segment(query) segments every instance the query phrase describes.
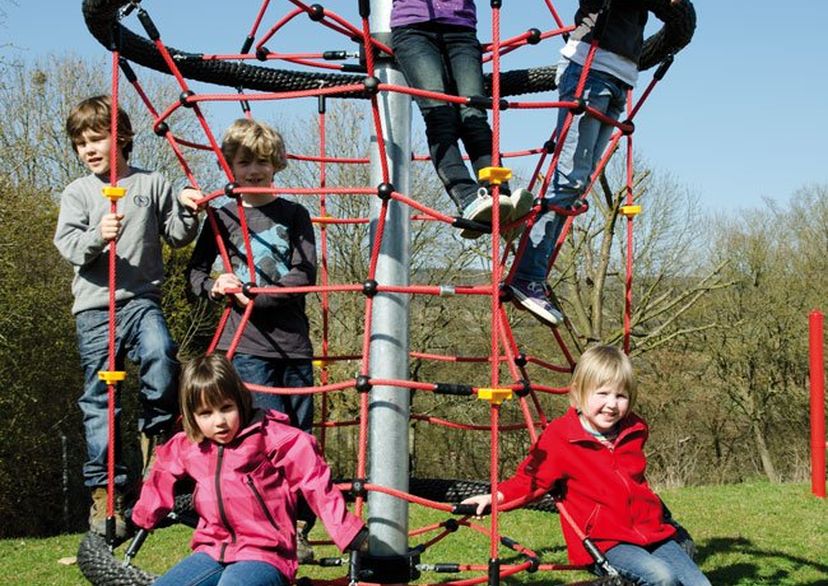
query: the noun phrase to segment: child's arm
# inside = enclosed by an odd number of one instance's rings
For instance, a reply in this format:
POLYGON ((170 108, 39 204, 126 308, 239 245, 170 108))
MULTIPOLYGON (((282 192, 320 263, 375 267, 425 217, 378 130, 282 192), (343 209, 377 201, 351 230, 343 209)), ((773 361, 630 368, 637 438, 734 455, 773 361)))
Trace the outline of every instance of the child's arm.
POLYGON ((110 240, 116 238, 121 226, 122 214, 105 214, 98 224, 90 225, 90 211, 85 204, 83 195, 69 188, 62 195, 59 216, 53 241, 61 256, 74 265, 80 267, 84 266, 95 260, 104 250, 110 240))
POLYGON ((280 456, 278 464, 282 466, 292 490, 300 490, 311 508, 324 524, 327 531, 338 548, 343 551, 353 544, 358 545, 355 539, 364 526, 363 522, 347 510, 345 501, 341 493, 332 483, 330 469, 318 449, 315 438, 310 434, 296 431, 290 439, 279 447, 280 456))
POLYGON ((157 448, 155 461, 149 475, 142 485, 140 496, 133 509, 131 518, 133 523, 140 528, 151 530, 157 526, 175 506, 174 489, 175 482, 187 475, 178 456, 183 443, 190 441, 182 434, 176 436, 165 444, 157 448))
MULTIPOLYGON (((297 205, 289 228, 290 248, 291 254, 289 271, 281 277, 276 285, 282 287, 299 287, 315 285, 316 279, 316 250, 314 233, 309 213, 304 206, 297 205)), ((259 296, 256 301, 256 310, 266 310, 277 306, 285 300, 295 296, 295 294, 270 294, 259 296)))
POLYGON ((162 236, 172 247, 179 248, 187 245, 195 238, 198 232, 198 209, 194 202, 199 199, 202 193, 190 187, 183 189, 178 198, 173 197, 171 185, 159 175, 155 174, 160 184, 155 186, 158 191, 158 200, 159 228, 162 236))

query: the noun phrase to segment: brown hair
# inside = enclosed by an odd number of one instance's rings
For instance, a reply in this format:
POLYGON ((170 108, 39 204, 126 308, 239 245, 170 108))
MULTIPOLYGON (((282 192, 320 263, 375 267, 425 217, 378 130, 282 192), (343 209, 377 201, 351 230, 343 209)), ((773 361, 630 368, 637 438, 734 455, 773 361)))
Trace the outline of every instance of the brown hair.
POLYGON ((590 348, 582 354, 576 366, 570 385, 570 396, 571 402, 577 409, 583 409, 590 394, 595 390, 605 385, 611 385, 625 390, 629 396, 629 405, 631 411, 634 405, 637 393, 637 386, 632 365, 627 355, 617 347, 608 345, 598 345, 590 348))
POLYGON ((282 136, 275 130, 267 125, 251 119, 242 118, 234 121, 224 134, 222 142, 222 153, 230 165, 238 152, 260 158, 268 159, 277 173, 287 167, 287 156, 282 136))
POLYGON ((203 406, 218 407, 229 398, 238 408, 242 429, 250 422, 253 410, 251 394, 228 359, 219 353, 212 353, 192 359, 184 365, 180 379, 179 397, 182 413, 183 426, 188 438, 195 442, 199 442, 204 438, 195 419, 195 412, 203 406))
MULTIPOLYGON (((110 134, 111 126, 111 97, 107 95, 100 95, 85 99, 74 107, 67 118, 65 128, 68 135, 77 153, 77 144, 81 141, 83 133, 88 130, 96 132, 110 134)), ((132 149, 134 134, 130 119, 124 110, 118 106, 117 125, 118 141, 124 158, 128 159, 132 149)))

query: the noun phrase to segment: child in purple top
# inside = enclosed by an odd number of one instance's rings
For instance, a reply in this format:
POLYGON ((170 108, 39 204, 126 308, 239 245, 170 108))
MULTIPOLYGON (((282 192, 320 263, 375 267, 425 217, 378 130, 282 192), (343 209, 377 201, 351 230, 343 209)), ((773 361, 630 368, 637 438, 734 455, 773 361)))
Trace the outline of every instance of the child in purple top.
MULTIPOLYGON (((467 97, 483 95, 482 50, 476 35, 476 14, 474 0, 393 0, 391 18, 392 40, 396 60, 409 86, 418 89, 467 97)), ((487 189, 482 188, 470 174, 458 146, 458 140, 462 140, 476 174, 483 168, 491 166, 492 132, 484 109, 468 105, 461 105, 415 96, 416 101, 424 119, 431 158, 444 187, 464 218, 485 224, 491 221, 493 201, 487 189)), ((498 203, 502 225, 511 220, 513 209, 525 207, 514 202, 524 194, 531 199, 531 194, 520 189, 510 196, 509 184, 502 184, 498 203)), ((460 233, 463 238, 478 238, 481 232, 465 229, 460 233)))

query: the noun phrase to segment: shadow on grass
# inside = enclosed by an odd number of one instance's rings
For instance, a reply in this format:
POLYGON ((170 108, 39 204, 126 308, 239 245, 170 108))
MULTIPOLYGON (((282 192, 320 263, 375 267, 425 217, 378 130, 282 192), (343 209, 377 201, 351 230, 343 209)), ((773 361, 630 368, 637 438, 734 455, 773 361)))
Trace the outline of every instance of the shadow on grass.
MULTIPOLYGON (((766 562, 761 567, 758 563, 743 562, 715 569, 706 573, 712 584, 751 584, 756 583, 771 584, 790 583, 791 573, 801 568, 811 568, 828 577, 828 564, 817 562, 783 552, 756 548, 750 540, 742 538, 714 538, 706 540, 701 544, 697 543, 698 547, 697 562, 702 564, 707 557, 716 554, 729 554, 740 553, 755 559, 760 559, 766 562), (783 565, 791 569, 784 569, 783 565), (767 569, 773 567, 772 572, 767 569)), ((828 586, 828 578, 819 578, 809 582, 797 582, 798 586, 828 586)))

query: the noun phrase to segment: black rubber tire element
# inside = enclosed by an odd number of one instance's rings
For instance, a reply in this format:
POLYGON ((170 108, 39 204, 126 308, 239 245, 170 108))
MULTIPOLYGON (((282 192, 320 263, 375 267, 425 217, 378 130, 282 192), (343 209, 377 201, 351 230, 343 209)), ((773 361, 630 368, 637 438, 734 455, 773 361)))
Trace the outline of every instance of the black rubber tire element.
POLYGON ((80 544, 77 555, 78 567, 90 583, 99 586, 143 586, 152 584, 157 577, 134 566, 124 566, 121 560, 116 559, 109 550, 104 537, 96 533, 88 532, 80 544))
MULTIPOLYGON (((334 73, 302 72, 276 69, 253 64, 224 61, 203 61, 200 53, 190 53, 166 46, 184 78, 225 86, 272 92, 298 91, 361 84, 366 76, 334 73)), ((167 66, 153 42, 116 23, 119 9, 130 0, 83 0, 82 8, 85 21, 91 34, 107 48, 113 47, 113 31, 117 31, 120 55, 125 59, 164 73, 170 73, 167 66)), ((695 11, 689 0, 674 6, 667 0, 647 0, 648 7, 665 24, 660 30, 645 41, 639 68, 643 70, 658 64, 669 55, 674 54, 689 43, 696 25, 695 11)), ((511 96, 553 90, 556 70, 555 65, 529 69, 501 72, 501 96, 511 96)), ((368 98, 368 94, 361 90, 339 95, 345 97, 368 98)), ((491 75, 486 75, 486 92, 491 92, 491 75)))

